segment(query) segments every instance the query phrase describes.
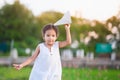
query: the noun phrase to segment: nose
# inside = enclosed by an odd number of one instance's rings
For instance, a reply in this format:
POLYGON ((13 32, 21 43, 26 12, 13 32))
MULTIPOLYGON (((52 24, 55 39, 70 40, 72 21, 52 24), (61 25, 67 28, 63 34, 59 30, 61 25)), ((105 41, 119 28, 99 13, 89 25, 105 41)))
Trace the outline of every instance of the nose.
POLYGON ((49 39, 52 39, 52 36, 50 36, 49 39))

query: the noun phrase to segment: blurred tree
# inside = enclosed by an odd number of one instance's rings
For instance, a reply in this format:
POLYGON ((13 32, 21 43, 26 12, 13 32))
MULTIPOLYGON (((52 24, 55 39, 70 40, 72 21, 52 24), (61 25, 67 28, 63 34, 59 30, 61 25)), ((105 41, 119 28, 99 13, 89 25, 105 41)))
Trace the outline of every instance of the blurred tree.
POLYGON ((120 52, 120 10, 116 16, 113 16, 106 21, 106 24, 108 28, 111 32, 112 35, 114 35, 114 39, 116 42, 116 47, 115 51, 120 52))
MULTIPOLYGON (((25 38, 27 38, 32 35, 33 35, 33 34, 35 31, 36 30, 34 26, 34 20, 35 20, 33 15, 31 11, 27 9, 24 5, 20 4, 19 0, 17 0, 13 3, 15 4, 9 5, 11 4, 7 4, 0 9, 0 38, 1 36, 0 41, 11 41, 13 38, 14 40, 19 42, 20 41, 28 40, 28 43, 31 41, 25 38)), ((26 47, 25 45, 24 47, 26 47)))
POLYGON ((104 24, 97 21, 95 21, 95 25, 96 24, 93 28, 93 29, 99 36, 97 40, 97 42, 104 42, 102 43, 107 42, 106 39, 106 35, 110 34, 111 33, 106 27, 104 24))
MULTIPOLYGON (((0 42, 2 41, 6 41, 10 42, 13 38, 15 42, 16 47, 17 46, 18 48, 18 46, 22 48, 26 48, 28 47, 35 48, 39 41, 43 41, 41 33, 41 29, 42 29, 44 25, 51 23, 53 23, 53 24, 57 21, 62 18, 63 14, 59 12, 53 11, 48 11, 44 12, 40 15, 35 17, 30 10, 27 9, 24 5, 20 4, 19 0, 16 0, 13 5, 7 4, 0 9, 0 42)), ((72 41, 77 40, 79 43, 79 47, 77 48, 81 48, 84 49, 87 53, 87 51, 91 51, 93 52, 95 51, 95 47, 96 43, 100 42, 102 43, 106 43, 106 35, 113 33, 109 30, 107 25, 110 23, 113 25, 111 26, 115 26, 119 29, 118 30, 120 34, 120 21, 119 14, 118 16, 114 16, 107 20, 106 23, 107 24, 104 24, 98 21, 90 21, 85 19, 73 17, 73 16, 71 17, 72 19, 71 29, 72 41), (89 36, 90 32, 96 32, 94 33, 98 34, 98 38, 91 37, 90 40, 86 46, 85 42, 84 44, 85 38, 89 36), (94 25, 90 25, 93 23, 94 23, 94 25)), ((59 34, 58 40, 65 40, 65 32, 64 25, 58 26, 60 35, 59 34)), ((120 42, 119 39, 118 42, 120 42)))
POLYGON ((95 49, 96 43, 100 42, 98 43, 106 43, 106 35, 107 35, 111 32, 108 30, 107 29, 104 24, 98 21, 91 21, 83 19, 77 19, 79 20, 74 23, 75 24, 74 27, 70 27, 72 28, 72 35, 76 36, 72 39, 75 39, 79 41, 80 41, 79 47, 77 48, 81 48, 85 50, 85 52, 95 52, 95 49), (85 42, 85 38, 86 38, 89 37, 90 38, 90 42, 89 40, 87 45, 85 42), (98 37, 94 38, 94 36, 89 36, 92 35, 92 32, 95 32, 98 37), (94 25, 91 25, 91 23, 94 23, 94 25))

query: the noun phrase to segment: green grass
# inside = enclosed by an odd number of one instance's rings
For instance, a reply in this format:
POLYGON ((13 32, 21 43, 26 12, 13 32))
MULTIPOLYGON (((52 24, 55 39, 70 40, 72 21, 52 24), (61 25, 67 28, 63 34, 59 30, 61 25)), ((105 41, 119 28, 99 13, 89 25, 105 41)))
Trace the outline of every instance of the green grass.
POLYGON ((17 70, 12 67, 0 67, 0 80, 28 80, 29 74, 31 70, 31 68, 29 67, 24 68, 21 70, 17 70))
MULTIPOLYGON (((77 69, 69 68, 63 68, 62 80, 120 80, 120 70, 109 69, 103 70, 94 69, 82 68, 77 69)), ((3 67, 0 66, 0 80, 28 80, 31 69, 31 67, 26 67, 21 70, 18 71, 16 70, 12 67, 5 67, 1 66, 3 67)))
POLYGON ((63 69, 63 80, 120 80, 120 70, 109 70, 111 69, 107 70, 109 69, 104 70, 92 69, 90 69, 86 68, 88 69, 85 68, 75 69, 66 68, 68 69, 63 69))

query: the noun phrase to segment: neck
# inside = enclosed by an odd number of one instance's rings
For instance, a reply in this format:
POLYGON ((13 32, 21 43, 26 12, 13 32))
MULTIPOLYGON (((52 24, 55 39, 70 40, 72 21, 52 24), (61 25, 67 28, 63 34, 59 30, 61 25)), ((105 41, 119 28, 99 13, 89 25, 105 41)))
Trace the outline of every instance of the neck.
POLYGON ((51 47, 54 45, 50 45, 45 43, 44 44, 50 51, 51 53, 51 47))

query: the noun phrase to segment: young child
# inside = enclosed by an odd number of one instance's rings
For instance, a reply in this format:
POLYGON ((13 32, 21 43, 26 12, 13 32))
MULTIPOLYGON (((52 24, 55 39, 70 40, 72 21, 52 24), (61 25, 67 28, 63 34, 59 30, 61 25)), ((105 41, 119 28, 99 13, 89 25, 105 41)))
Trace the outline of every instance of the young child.
POLYGON ((71 44, 71 39, 70 28, 70 24, 66 24, 65 26, 66 34, 66 40, 64 41, 56 41, 56 40, 58 36, 58 32, 57 27, 52 24, 49 24, 45 26, 42 31, 42 34, 44 41, 43 43, 38 44, 38 46, 37 46, 35 51, 33 55, 24 62, 20 64, 13 64, 14 68, 17 68, 15 69, 19 70, 26 66, 27 65, 28 65, 35 60, 35 62, 30 75, 29 80, 61 80, 62 72, 61 62, 60 58, 59 49, 60 48, 64 47, 70 44, 71 44))

